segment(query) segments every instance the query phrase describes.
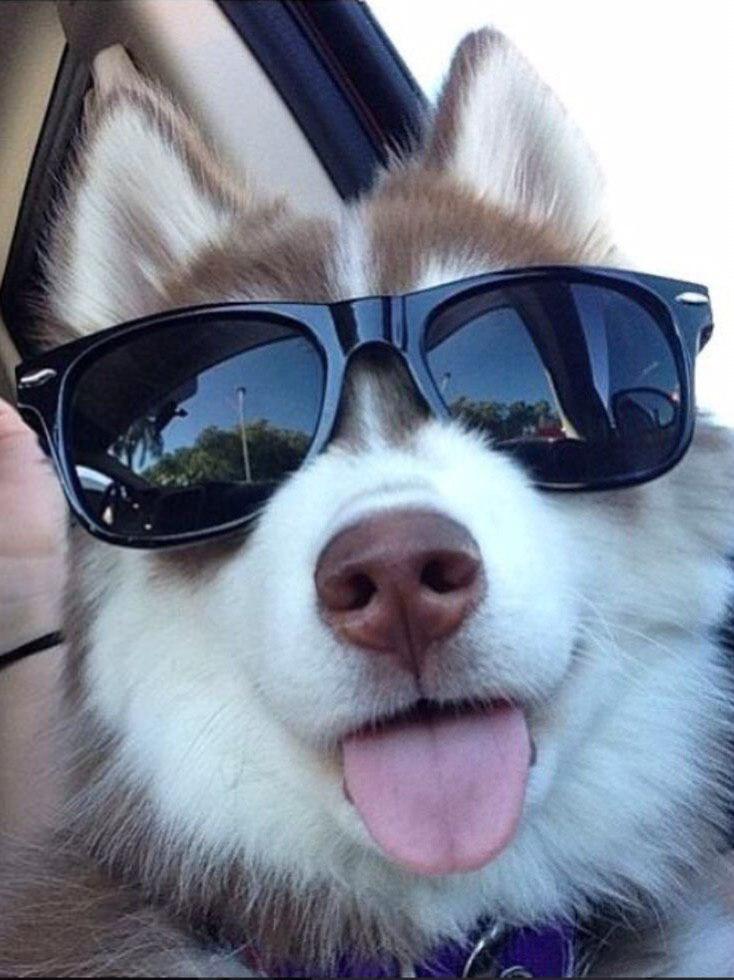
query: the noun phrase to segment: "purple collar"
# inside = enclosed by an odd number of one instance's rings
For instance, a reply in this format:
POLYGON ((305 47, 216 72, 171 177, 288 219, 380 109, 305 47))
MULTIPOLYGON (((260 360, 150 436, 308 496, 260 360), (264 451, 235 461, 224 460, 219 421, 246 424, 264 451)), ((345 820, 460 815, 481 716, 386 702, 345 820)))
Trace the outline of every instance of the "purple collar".
MULTIPOLYGON (((364 962, 347 956, 341 957, 332 976, 360 978, 384 978, 405 976, 428 977, 568 977, 574 976, 574 928, 565 924, 537 929, 521 928, 504 931, 486 926, 475 929, 465 943, 453 942, 444 944, 428 959, 411 967, 412 973, 395 960, 386 963, 364 962)), ((290 966, 271 975, 285 977, 314 977, 313 972, 290 966)))

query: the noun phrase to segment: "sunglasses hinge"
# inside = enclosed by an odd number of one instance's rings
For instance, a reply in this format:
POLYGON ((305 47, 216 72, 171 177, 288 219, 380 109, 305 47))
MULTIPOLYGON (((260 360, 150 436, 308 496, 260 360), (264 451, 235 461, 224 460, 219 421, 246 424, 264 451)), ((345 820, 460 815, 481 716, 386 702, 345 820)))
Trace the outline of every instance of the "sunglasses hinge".
POLYGON ((48 368, 44 368, 19 378, 18 383, 19 388, 39 387, 56 377, 58 372, 54 369, 48 368))

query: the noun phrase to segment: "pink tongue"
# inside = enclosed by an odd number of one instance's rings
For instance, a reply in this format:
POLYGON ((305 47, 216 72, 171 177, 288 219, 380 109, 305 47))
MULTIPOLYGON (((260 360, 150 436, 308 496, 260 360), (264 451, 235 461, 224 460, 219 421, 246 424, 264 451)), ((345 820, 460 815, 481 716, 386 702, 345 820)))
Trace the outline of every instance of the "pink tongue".
POLYGON ((522 808, 530 760, 530 740, 523 712, 508 705, 498 705, 479 713, 395 722, 376 732, 364 732, 344 739, 343 752, 346 789, 372 837, 390 858, 409 869, 422 874, 444 874, 477 870, 499 854, 513 838, 522 808))

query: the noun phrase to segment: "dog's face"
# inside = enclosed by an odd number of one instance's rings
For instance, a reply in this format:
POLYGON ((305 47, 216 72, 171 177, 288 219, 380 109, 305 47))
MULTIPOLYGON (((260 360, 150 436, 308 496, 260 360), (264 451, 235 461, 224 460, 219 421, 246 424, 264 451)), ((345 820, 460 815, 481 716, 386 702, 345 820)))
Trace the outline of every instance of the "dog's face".
MULTIPOLYGON (((274 883, 296 895, 345 896, 386 928, 397 914, 427 937, 467 926, 483 911, 528 923, 635 889, 664 890, 686 861, 695 861, 718 814, 715 773, 725 720, 726 678, 706 633, 723 611, 729 579, 724 556, 731 539, 731 451, 723 433, 703 427, 686 459, 669 475, 643 487, 606 493, 551 495, 535 490, 519 466, 458 425, 425 417, 398 363, 365 357, 351 364, 337 434, 327 451, 283 483, 249 536, 166 553, 143 554, 79 540, 72 601, 83 623, 69 669, 76 709, 86 718, 85 774, 76 817, 93 812, 98 854, 147 874, 224 881, 231 866, 243 869, 252 895, 274 883), (429 549, 432 535, 444 542, 446 558, 432 596, 452 622, 414 639, 434 613, 411 613, 406 627, 388 612, 385 644, 368 643, 327 590, 349 561, 392 563, 429 549), (369 727, 394 716, 376 749, 369 727)), ((616 253, 603 221, 597 167, 559 105, 506 40, 485 32, 463 42, 421 151, 380 178, 373 194, 331 224, 303 217, 228 180, 191 128, 159 95, 143 87, 112 93, 96 105, 48 259, 49 307, 60 331, 87 332, 160 309, 234 299, 333 299, 412 290, 494 269, 538 263, 614 264, 616 253)), ((365 603, 347 595, 347 613, 365 603)))

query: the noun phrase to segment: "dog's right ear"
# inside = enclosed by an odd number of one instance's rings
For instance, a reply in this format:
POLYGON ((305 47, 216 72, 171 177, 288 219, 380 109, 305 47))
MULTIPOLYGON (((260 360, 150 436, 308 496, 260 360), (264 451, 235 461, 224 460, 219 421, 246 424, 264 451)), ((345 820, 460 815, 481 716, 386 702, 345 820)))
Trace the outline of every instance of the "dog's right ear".
POLYGON ((461 180, 507 214, 541 226, 548 225, 570 242, 583 243, 600 231, 604 223, 604 198, 601 172, 587 144, 557 98, 511 41, 496 30, 486 29, 467 35, 456 50, 429 130, 423 157, 423 164, 461 180))
POLYGON ((156 88, 134 72, 108 86, 99 86, 88 101, 83 129, 66 182, 67 190, 51 226, 44 262, 46 282, 46 308, 60 336, 43 338, 53 344, 71 335, 86 334, 166 307, 166 282, 185 274, 187 265, 209 244, 219 242, 237 215, 254 207, 250 190, 231 176, 210 151, 194 125, 156 88))

